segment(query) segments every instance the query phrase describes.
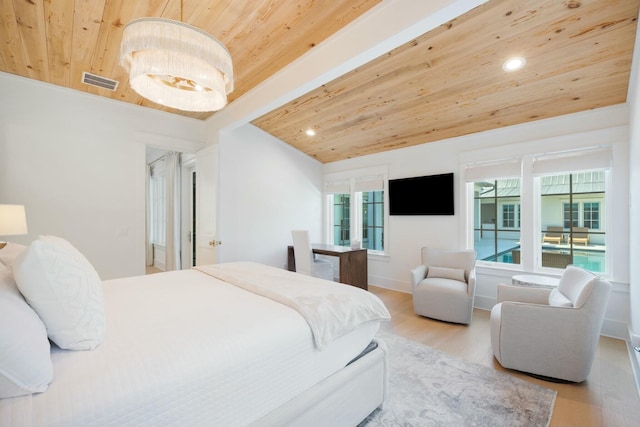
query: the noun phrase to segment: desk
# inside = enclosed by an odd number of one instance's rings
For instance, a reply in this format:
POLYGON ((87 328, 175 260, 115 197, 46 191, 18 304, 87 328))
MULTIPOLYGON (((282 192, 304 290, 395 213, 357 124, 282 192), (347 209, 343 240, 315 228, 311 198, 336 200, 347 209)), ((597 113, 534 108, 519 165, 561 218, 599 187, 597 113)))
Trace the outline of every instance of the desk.
POLYGON ((512 278, 512 285, 525 286, 536 287, 553 288, 557 287, 560 279, 545 276, 537 275, 521 274, 519 275, 514 275, 512 278))
MULTIPOLYGON (((339 282, 359 287, 366 290, 368 289, 368 266, 367 249, 352 249, 348 247, 319 244, 312 244, 312 250, 314 254, 334 256, 339 258, 339 282)), ((293 246, 288 246, 288 270, 295 271, 295 262, 293 246)))

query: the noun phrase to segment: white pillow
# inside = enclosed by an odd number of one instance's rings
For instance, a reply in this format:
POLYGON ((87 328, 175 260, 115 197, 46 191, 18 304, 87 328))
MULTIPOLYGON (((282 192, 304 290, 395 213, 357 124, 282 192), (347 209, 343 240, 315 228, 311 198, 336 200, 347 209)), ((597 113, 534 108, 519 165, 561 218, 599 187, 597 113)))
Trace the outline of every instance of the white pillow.
POLYGON ((23 245, 10 242, 7 242, 6 246, 0 250, 0 265, 4 265, 9 268, 11 268, 15 260, 27 247, 23 245))
POLYGON ((428 266, 427 278, 445 278, 462 282, 466 282, 465 277, 465 270, 463 269, 450 268, 433 266, 428 266))
POLYGON ((548 303, 550 306, 563 307, 573 307, 573 304, 570 299, 569 299, 557 289, 553 289, 549 294, 548 303))
POLYGON ((0 398, 20 396, 45 391, 53 377, 53 369, 50 354, 50 346, 45 327, 41 320, 20 294, 8 268, 0 265, 0 398))
POLYGON ((66 240, 52 236, 42 236, 37 240, 33 241, 25 252, 18 257, 13 267, 15 280, 24 297, 44 322, 50 339, 61 348, 72 350, 92 350, 102 342, 105 329, 105 319, 103 302, 102 283, 96 271, 85 257, 66 240))

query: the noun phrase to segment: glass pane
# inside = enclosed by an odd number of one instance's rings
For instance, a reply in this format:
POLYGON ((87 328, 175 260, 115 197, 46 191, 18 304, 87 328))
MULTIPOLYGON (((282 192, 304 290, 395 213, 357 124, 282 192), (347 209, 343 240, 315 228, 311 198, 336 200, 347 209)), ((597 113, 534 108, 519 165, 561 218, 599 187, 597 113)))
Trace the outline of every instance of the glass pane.
POLYGON ((510 179, 476 182, 474 184, 474 247, 476 251, 478 260, 493 262, 520 264, 520 218, 519 214, 520 198, 520 179, 514 178, 510 179))
POLYGON ((384 191, 362 192, 362 247, 369 249, 383 251, 384 249, 383 239, 384 229, 384 191))
POLYGON ((605 198, 605 171, 588 171, 577 173, 541 177, 541 227, 542 243, 540 261, 541 266, 552 268, 564 268, 571 263, 596 273, 606 273, 605 217, 603 217, 605 198))
POLYGON ((333 197, 334 202, 333 211, 334 224, 333 225, 333 241, 334 245, 343 246, 350 246, 350 194, 335 194, 333 197))

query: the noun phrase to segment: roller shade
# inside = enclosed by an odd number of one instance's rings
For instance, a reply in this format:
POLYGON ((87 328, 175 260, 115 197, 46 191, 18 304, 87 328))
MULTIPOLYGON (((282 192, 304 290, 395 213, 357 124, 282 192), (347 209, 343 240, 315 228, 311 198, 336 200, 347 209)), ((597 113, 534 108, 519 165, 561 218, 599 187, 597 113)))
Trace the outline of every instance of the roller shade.
POLYGON ((556 173, 581 171, 599 169, 611 169, 612 155, 611 147, 600 147, 592 149, 579 150, 568 152, 546 154, 534 157, 532 172, 534 176, 548 175, 556 173))
POLYGON ((330 194, 350 194, 350 183, 347 179, 343 181, 330 181, 325 183, 325 193, 330 194))
POLYGON ((379 191, 384 190, 384 177, 381 175, 375 175, 371 176, 363 177, 356 178, 354 185, 354 191, 358 192, 379 191))
POLYGON ((510 159, 496 162, 471 164, 465 166, 464 175, 464 180, 467 182, 474 182, 492 179, 515 178, 519 178, 521 175, 521 159, 510 159))

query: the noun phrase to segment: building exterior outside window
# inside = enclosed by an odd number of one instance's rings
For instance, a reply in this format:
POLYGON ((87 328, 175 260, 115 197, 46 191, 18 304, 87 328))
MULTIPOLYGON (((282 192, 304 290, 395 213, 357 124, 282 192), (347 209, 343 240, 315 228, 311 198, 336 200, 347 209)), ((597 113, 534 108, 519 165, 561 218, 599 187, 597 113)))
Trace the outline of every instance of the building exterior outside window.
POLYGON ((515 178, 507 179, 485 180, 473 183, 474 193, 474 244, 478 259, 490 262, 514 263, 519 264, 519 258, 514 261, 512 252, 512 248, 519 248, 520 232, 520 179, 515 178))
POLYGON ((332 196, 333 200, 333 244, 340 246, 350 246, 350 194, 335 194, 332 196))
POLYGON ((372 191, 361 193, 362 201, 362 247, 378 251, 384 251, 384 191, 372 191))
POLYGON ((326 214, 326 243, 334 245, 350 247, 357 246, 368 250, 370 254, 385 255, 386 241, 385 231, 388 226, 388 209, 385 202, 388 179, 386 167, 376 167, 342 173, 329 174, 325 176, 326 214))

